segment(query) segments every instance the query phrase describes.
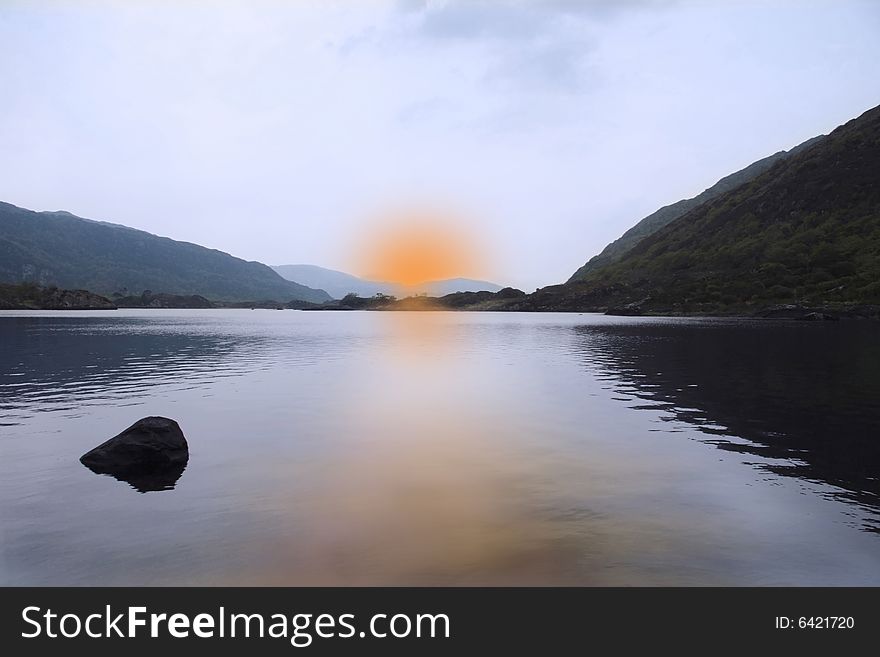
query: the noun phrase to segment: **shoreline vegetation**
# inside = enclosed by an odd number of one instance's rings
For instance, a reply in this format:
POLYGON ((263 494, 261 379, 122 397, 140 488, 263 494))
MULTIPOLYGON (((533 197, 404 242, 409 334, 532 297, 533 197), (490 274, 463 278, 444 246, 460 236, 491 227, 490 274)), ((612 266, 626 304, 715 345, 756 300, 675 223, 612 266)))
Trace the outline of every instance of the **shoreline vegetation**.
POLYGON ((0 310, 116 310, 118 306, 105 297, 93 293, 85 290, 67 290, 52 286, 42 287, 32 283, 25 283, 14 285, 0 283, 0 310))
POLYGON ((85 290, 65 290, 26 283, 18 285, 0 284, 0 310, 111 310, 131 308, 150 309, 258 309, 324 311, 383 311, 542 312, 597 313, 613 316, 680 317, 730 317, 824 321, 847 319, 880 320, 880 305, 839 303, 815 304, 796 303, 784 304, 742 304, 734 306, 698 304, 661 307, 651 304, 650 300, 618 307, 571 304, 563 306, 542 307, 542 289, 530 294, 513 288, 505 288, 497 292, 461 292, 438 297, 414 296, 400 299, 383 293, 367 298, 352 293, 341 299, 318 304, 295 300, 282 302, 272 300, 235 302, 210 300, 200 295, 176 295, 147 291, 137 296, 118 297, 112 300, 85 290))

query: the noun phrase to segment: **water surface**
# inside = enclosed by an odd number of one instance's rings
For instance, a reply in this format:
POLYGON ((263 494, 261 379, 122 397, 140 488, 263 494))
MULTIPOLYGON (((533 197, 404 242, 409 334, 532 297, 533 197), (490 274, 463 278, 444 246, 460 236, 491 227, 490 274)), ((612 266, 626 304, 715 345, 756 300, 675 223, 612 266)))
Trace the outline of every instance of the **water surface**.
POLYGON ((390 313, 217 310, 192 311, 131 310, 111 312, 1 312, 0 323, 0 579, 3 584, 219 584, 880 585, 880 327, 875 323, 623 318, 576 314, 390 313), (186 433, 191 453, 187 469, 164 490, 143 493, 121 480, 93 474, 77 462, 80 455, 147 414, 174 417, 186 433))

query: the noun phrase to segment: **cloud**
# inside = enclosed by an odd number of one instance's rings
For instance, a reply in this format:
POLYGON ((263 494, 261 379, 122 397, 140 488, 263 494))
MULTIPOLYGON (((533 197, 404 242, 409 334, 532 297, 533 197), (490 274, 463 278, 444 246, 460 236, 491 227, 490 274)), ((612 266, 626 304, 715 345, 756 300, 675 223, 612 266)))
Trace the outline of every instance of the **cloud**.
POLYGON ((674 0, 398 0, 397 8, 405 13, 418 15, 420 33, 426 37, 441 39, 490 39, 520 41, 535 40, 567 21, 584 21, 597 22, 607 20, 632 9, 659 7, 671 4, 674 0))
POLYGON ((449 2, 439 6, 429 4, 421 11, 419 29, 420 35, 440 39, 483 39, 488 38, 519 41, 534 39, 540 34, 552 17, 535 6, 529 8, 521 5, 501 4, 478 0, 474 2, 449 2))
MULTIPOLYGON (((399 33, 408 47, 449 51, 450 56, 468 54, 481 65, 480 82, 490 92, 504 95, 520 103, 530 104, 529 95, 544 94, 571 96, 594 91, 602 82, 590 60, 607 22, 629 11, 667 5, 670 0, 399 0, 395 6, 405 28, 399 33)), ((515 114, 528 115, 527 108, 519 107, 515 114)))

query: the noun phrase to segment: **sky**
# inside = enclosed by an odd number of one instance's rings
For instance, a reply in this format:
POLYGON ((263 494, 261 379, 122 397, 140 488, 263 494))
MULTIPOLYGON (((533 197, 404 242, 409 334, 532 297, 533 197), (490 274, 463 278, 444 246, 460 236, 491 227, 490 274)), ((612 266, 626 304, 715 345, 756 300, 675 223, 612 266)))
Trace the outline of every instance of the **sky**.
POLYGON ((80 216, 119 223, 271 264, 306 263, 351 271, 355 252, 381 216, 408 208, 440 208, 484 254, 473 271, 460 272, 529 290, 566 280, 580 265, 644 216, 663 205, 697 194, 720 178, 755 160, 825 132, 880 103, 880 2, 847 0, 760 1, 394 0, 305 1, 91 0, 0 0, 0 200, 36 210, 68 210, 80 216))

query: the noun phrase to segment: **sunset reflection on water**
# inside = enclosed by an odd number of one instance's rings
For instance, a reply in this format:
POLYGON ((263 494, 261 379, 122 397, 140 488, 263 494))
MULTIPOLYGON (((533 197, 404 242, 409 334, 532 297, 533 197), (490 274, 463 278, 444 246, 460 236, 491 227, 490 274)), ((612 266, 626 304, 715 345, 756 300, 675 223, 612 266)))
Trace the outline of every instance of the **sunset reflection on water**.
MULTIPOLYGON (((389 313, 381 319, 389 338, 378 347, 373 367, 361 372, 363 389, 377 392, 344 404, 351 432, 356 437, 345 454, 338 454, 329 468, 306 521, 306 544, 293 547, 296 557, 282 569, 292 580, 310 584, 427 584, 483 582, 492 583, 565 581, 566 548, 549 523, 523 501, 524 490, 537 465, 503 444, 516 434, 516 426, 500 414, 489 424, 481 411, 481 396, 467 370, 448 353, 455 345, 462 346, 459 329, 447 316, 435 313, 389 313)), ((284 562, 287 547, 278 545, 275 556, 284 562)))

